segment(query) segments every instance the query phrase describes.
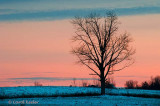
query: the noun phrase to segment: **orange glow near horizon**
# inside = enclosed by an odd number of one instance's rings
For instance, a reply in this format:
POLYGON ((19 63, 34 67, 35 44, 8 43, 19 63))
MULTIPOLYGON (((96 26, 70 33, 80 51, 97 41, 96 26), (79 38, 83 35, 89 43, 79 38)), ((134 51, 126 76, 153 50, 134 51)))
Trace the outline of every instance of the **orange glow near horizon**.
MULTIPOLYGON (((10 22, 0 22, 0 76, 0 87, 7 86, 14 86, 33 85, 34 81, 32 79, 28 82, 21 82, 9 81, 8 78, 19 78, 42 77, 48 77, 79 78, 93 78, 94 76, 88 75, 93 72, 81 65, 75 64, 76 57, 71 54, 70 53, 72 43, 71 38, 74 34, 74 29, 72 25, 69 20, 60 20, 56 21, 44 21, 10 22)), ((120 25, 120 31, 124 32, 125 30, 130 33, 134 40, 133 47, 136 48, 136 53, 134 56, 136 61, 132 66, 123 70, 112 75, 118 87, 124 86, 125 81, 132 79, 133 80, 137 80, 140 84, 142 81, 149 80, 151 76, 155 76, 160 75, 160 29, 160 14, 154 14, 150 15, 128 16, 123 16, 119 17, 119 21, 123 24, 120 25)), ((46 81, 38 80, 44 85, 71 85, 72 81, 46 81)), ((91 81, 88 82, 91 83, 91 81)))

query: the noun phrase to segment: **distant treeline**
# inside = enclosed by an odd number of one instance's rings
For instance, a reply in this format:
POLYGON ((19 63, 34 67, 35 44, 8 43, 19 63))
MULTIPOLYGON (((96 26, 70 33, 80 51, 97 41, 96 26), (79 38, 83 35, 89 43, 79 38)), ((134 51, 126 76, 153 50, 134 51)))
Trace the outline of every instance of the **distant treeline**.
POLYGON ((126 81, 125 86, 127 89, 142 89, 155 90, 160 90, 160 76, 155 76, 157 77, 153 77, 149 80, 151 81, 145 81, 140 84, 142 85, 138 85, 138 81, 134 81, 132 80, 126 81))
MULTIPOLYGON (((160 90, 160 76, 155 76, 157 77, 150 77, 152 78, 148 81, 145 81, 140 84, 138 84, 138 81, 130 80, 126 81, 125 84, 124 83, 126 89, 141 89, 156 90, 160 90)), ((96 80, 93 80, 93 84, 88 84, 87 81, 82 80, 82 82, 81 86, 86 87, 101 87, 101 85, 100 81, 96 80)), ((105 88, 116 88, 115 85, 116 85, 114 79, 112 78, 107 78, 107 80, 105 82, 105 88)), ((43 86, 42 84, 36 81, 35 83, 34 81, 34 86, 43 86)), ((73 79, 73 84, 69 86, 77 86, 76 84, 76 80, 73 79)))

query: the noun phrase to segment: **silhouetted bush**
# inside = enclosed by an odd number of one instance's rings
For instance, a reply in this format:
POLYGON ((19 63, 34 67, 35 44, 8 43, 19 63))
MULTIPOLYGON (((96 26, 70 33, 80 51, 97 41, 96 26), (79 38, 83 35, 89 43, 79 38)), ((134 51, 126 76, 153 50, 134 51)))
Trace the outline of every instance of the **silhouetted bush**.
POLYGON ((98 80, 93 80, 93 85, 88 85, 91 87, 101 87, 101 82, 98 80))
POLYGON ((100 86, 94 85, 88 85, 88 87, 96 87, 96 88, 100 86))
POLYGON ((151 78, 151 79, 149 87, 149 89, 160 90, 160 76, 155 76, 157 77, 151 78))
POLYGON ((142 84, 140 88, 145 89, 149 89, 149 83, 147 81, 143 81, 145 82, 142 82, 142 84))
POLYGON ((108 78, 105 82, 105 88, 115 88, 115 83, 113 79, 114 78, 108 78))
POLYGON ((88 85, 87 81, 82 80, 82 85, 83 87, 87 87, 88 85))
POLYGON ((126 81, 125 86, 125 87, 129 89, 133 89, 138 87, 137 83, 139 83, 137 81, 129 80, 130 81, 126 81))
POLYGON ((76 81, 76 78, 73 78, 73 80, 72 84, 73 82, 72 86, 77 86, 76 83, 77 79, 76 81))
POLYGON ((145 89, 156 90, 160 90, 160 76, 155 76, 157 77, 151 78, 151 80, 147 82, 148 81, 141 82, 143 83, 139 86, 137 85, 137 81, 133 81, 133 80, 126 81, 125 86, 126 88, 131 89, 145 89))
POLYGON ((34 86, 44 86, 42 84, 36 81, 34 82, 34 86))
MULTIPOLYGON (((114 78, 109 78, 109 76, 105 82, 105 88, 117 88, 115 87, 115 83, 113 79, 114 78)), ((93 80, 93 85, 88 85, 88 87, 101 87, 101 82, 98 80, 93 80)))

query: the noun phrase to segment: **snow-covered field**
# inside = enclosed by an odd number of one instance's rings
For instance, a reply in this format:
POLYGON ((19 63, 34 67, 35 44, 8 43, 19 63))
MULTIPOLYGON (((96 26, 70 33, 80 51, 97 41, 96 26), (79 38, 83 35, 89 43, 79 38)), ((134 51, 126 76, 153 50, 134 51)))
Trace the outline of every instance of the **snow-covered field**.
POLYGON ((65 104, 72 105, 96 105, 102 104, 105 105, 109 104, 112 105, 121 105, 122 102, 124 106, 125 105, 150 105, 160 105, 160 98, 145 98, 136 97, 120 96, 124 94, 131 95, 148 95, 150 96, 157 95, 160 97, 160 91, 158 90, 150 90, 122 89, 106 89, 106 94, 114 94, 119 96, 104 95, 106 96, 96 96, 76 97, 60 97, 63 95, 81 94, 88 93, 99 93, 100 95, 100 88, 79 87, 56 87, 48 86, 36 87, 32 86, 30 87, 1 87, 0 90, 0 98, 5 97, 6 99, 2 99, 0 100, 0 104, 54 104, 61 105, 65 104), (18 97, 34 97, 36 96, 43 96, 43 98, 15 98, 18 97), (57 97, 48 97, 50 96, 59 96, 57 97), (7 99, 8 98, 13 98, 11 99, 7 99))
MULTIPOLYGON (((58 87, 54 86, 32 86, 28 87, 0 87, 0 97, 4 96, 5 97, 11 97, 28 96, 32 96, 30 95, 37 96, 35 95, 40 96, 55 96, 53 95, 57 96, 66 95, 74 94, 89 93, 99 93, 100 95, 100 88, 81 87, 66 87, 62 86, 64 87, 56 86, 58 87)), ((115 94, 119 95, 126 94, 131 94, 144 95, 142 94, 149 95, 159 95, 160 97, 160 90, 148 90, 132 89, 106 89, 106 94, 115 94)))
POLYGON ((95 96, 77 97, 56 97, 38 98, 24 98, 10 99, 6 99, 0 100, 0 104, 4 105, 9 104, 14 104, 18 105, 23 104, 38 104, 53 105, 70 106, 103 106, 136 106, 134 105, 143 106, 160 106, 160 101, 159 99, 151 98, 142 98, 136 97, 118 96, 114 96, 107 95, 103 96, 95 96))
POLYGON ((65 86, 60 87, 46 86, 31 86, 29 87, 1 87, 0 90, 0 98, 1 96, 8 97, 18 97, 23 95, 24 96, 30 96, 30 95, 34 96, 38 95, 36 96, 54 96, 69 95, 73 94, 88 93, 100 93, 100 89, 99 88, 95 88, 81 87, 63 87, 65 86))

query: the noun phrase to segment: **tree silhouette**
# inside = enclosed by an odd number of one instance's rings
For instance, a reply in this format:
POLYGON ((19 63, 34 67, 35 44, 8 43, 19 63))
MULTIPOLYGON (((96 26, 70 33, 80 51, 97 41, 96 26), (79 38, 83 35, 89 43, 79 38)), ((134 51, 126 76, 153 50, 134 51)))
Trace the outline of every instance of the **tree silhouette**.
POLYGON ((92 75, 96 75, 99 76, 101 83, 101 94, 105 94, 105 84, 106 78, 108 74, 113 74, 113 72, 122 70, 123 69, 129 66, 133 63, 133 59, 130 57, 136 52, 129 45, 132 41, 129 35, 125 32, 124 34, 118 35, 116 33, 118 30, 118 26, 119 22, 118 22, 116 14, 113 12, 107 12, 106 16, 103 17, 99 15, 95 14, 91 14, 85 17, 76 17, 72 20, 72 24, 73 24, 76 30, 75 34, 77 35, 73 36, 73 40, 76 44, 75 43, 75 47, 72 48, 72 53, 78 57, 78 62, 81 63, 86 66, 95 73, 92 75), (114 67, 117 66, 117 65, 122 67, 114 67))
POLYGON ((149 89, 149 83, 147 81, 143 81, 145 82, 142 82, 141 88, 144 89, 149 89))
POLYGON ((137 88, 138 81, 137 83, 137 81, 129 80, 128 82, 127 80, 125 84, 126 88, 131 89, 137 88))

